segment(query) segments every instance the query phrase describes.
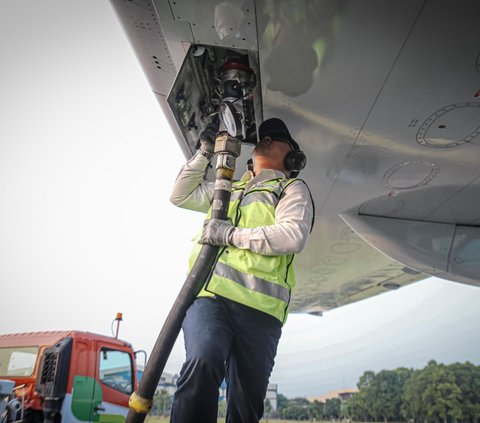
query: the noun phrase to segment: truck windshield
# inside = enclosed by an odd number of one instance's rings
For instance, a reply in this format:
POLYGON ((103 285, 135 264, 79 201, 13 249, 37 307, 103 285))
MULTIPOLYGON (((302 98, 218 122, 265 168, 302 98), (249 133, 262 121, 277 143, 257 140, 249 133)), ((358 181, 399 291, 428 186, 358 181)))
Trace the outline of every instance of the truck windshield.
POLYGON ((34 370, 39 348, 35 346, 29 347, 18 347, 0 348, 0 376, 19 377, 27 377, 32 375, 34 370))

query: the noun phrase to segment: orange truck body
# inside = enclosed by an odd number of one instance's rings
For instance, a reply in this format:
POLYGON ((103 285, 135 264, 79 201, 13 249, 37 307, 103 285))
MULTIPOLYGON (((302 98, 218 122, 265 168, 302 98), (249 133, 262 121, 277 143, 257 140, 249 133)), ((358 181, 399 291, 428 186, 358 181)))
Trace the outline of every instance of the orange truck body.
POLYGON ((124 421, 128 408, 128 398, 137 385, 137 371, 135 361, 135 354, 130 344, 121 340, 88 332, 72 331, 54 331, 0 335, 0 379, 15 382, 14 395, 17 401, 21 400, 23 421, 42 422, 107 422, 118 423, 124 421))

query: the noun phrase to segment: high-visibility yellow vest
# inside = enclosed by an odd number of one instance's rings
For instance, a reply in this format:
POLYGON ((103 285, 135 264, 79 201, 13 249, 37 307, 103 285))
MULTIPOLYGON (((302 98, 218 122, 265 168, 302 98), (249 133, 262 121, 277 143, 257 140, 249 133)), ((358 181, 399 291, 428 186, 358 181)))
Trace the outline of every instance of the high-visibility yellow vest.
MULTIPOLYGON (((226 247, 221 249, 214 269, 209 280, 198 295, 202 297, 218 295, 261 311, 273 316, 283 323, 286 321, 292 290, 295 284, 295 278, 293 265, 294 259, 294 254, 268 256, 233 247, 226 247)), ((295 179, 280 178, 265 181, 246 192, 244 191, 248 181, 240 181, 233 183, 228 216, 237 228, 251 228, 275 224, 275 209, 283 192, 295 179)), ((192 267, 202 246, 196 242, 190 260, 190 268, 192 267)), ((210 208, 207 218, 211 214, 210 208)))

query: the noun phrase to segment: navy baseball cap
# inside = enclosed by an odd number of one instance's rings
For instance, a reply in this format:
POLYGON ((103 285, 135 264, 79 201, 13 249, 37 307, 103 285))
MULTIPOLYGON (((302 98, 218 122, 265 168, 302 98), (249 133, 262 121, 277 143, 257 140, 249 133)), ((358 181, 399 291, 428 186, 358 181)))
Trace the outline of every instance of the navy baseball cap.
POLYGON ((261 123, 259 127, 259 139, 261 140, 265 137, 269 137, 273 140, 286 142, 290 143, 295 150, 300 150, 299 146, 296 141, 292 138, 288 129, 285 123, 281 119, 277 118, 270 118, 261 123))

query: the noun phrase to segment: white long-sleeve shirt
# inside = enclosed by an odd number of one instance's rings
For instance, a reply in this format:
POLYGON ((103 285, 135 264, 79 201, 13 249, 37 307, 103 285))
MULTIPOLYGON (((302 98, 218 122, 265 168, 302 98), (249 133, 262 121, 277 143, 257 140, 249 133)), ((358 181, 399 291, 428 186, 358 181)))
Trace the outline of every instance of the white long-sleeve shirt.
MULTIPOLYGON (((235 228, 229 242, 235 247, 266 255, 280 255, 300 252, 306 245, 312 226, 314 210, 310 193, 304 181, 299 180, 290 184, 284 191, 275 210, 275 224, 271 225, 252 228, 235 228)), ((214 183, 203 180, 209 160, 200 154, 196 154, 183 166, 176 180, 170 199, 173 204, 179 207, 201 212, 207 213, 213 200, 214 183)), ((250 180, 245 189, 245 193, 257 185, 265 181, 277 178, 285 178, 284 172, 271 169, 264 169, 254 177, 248 171, 241 180, 250 180)))

